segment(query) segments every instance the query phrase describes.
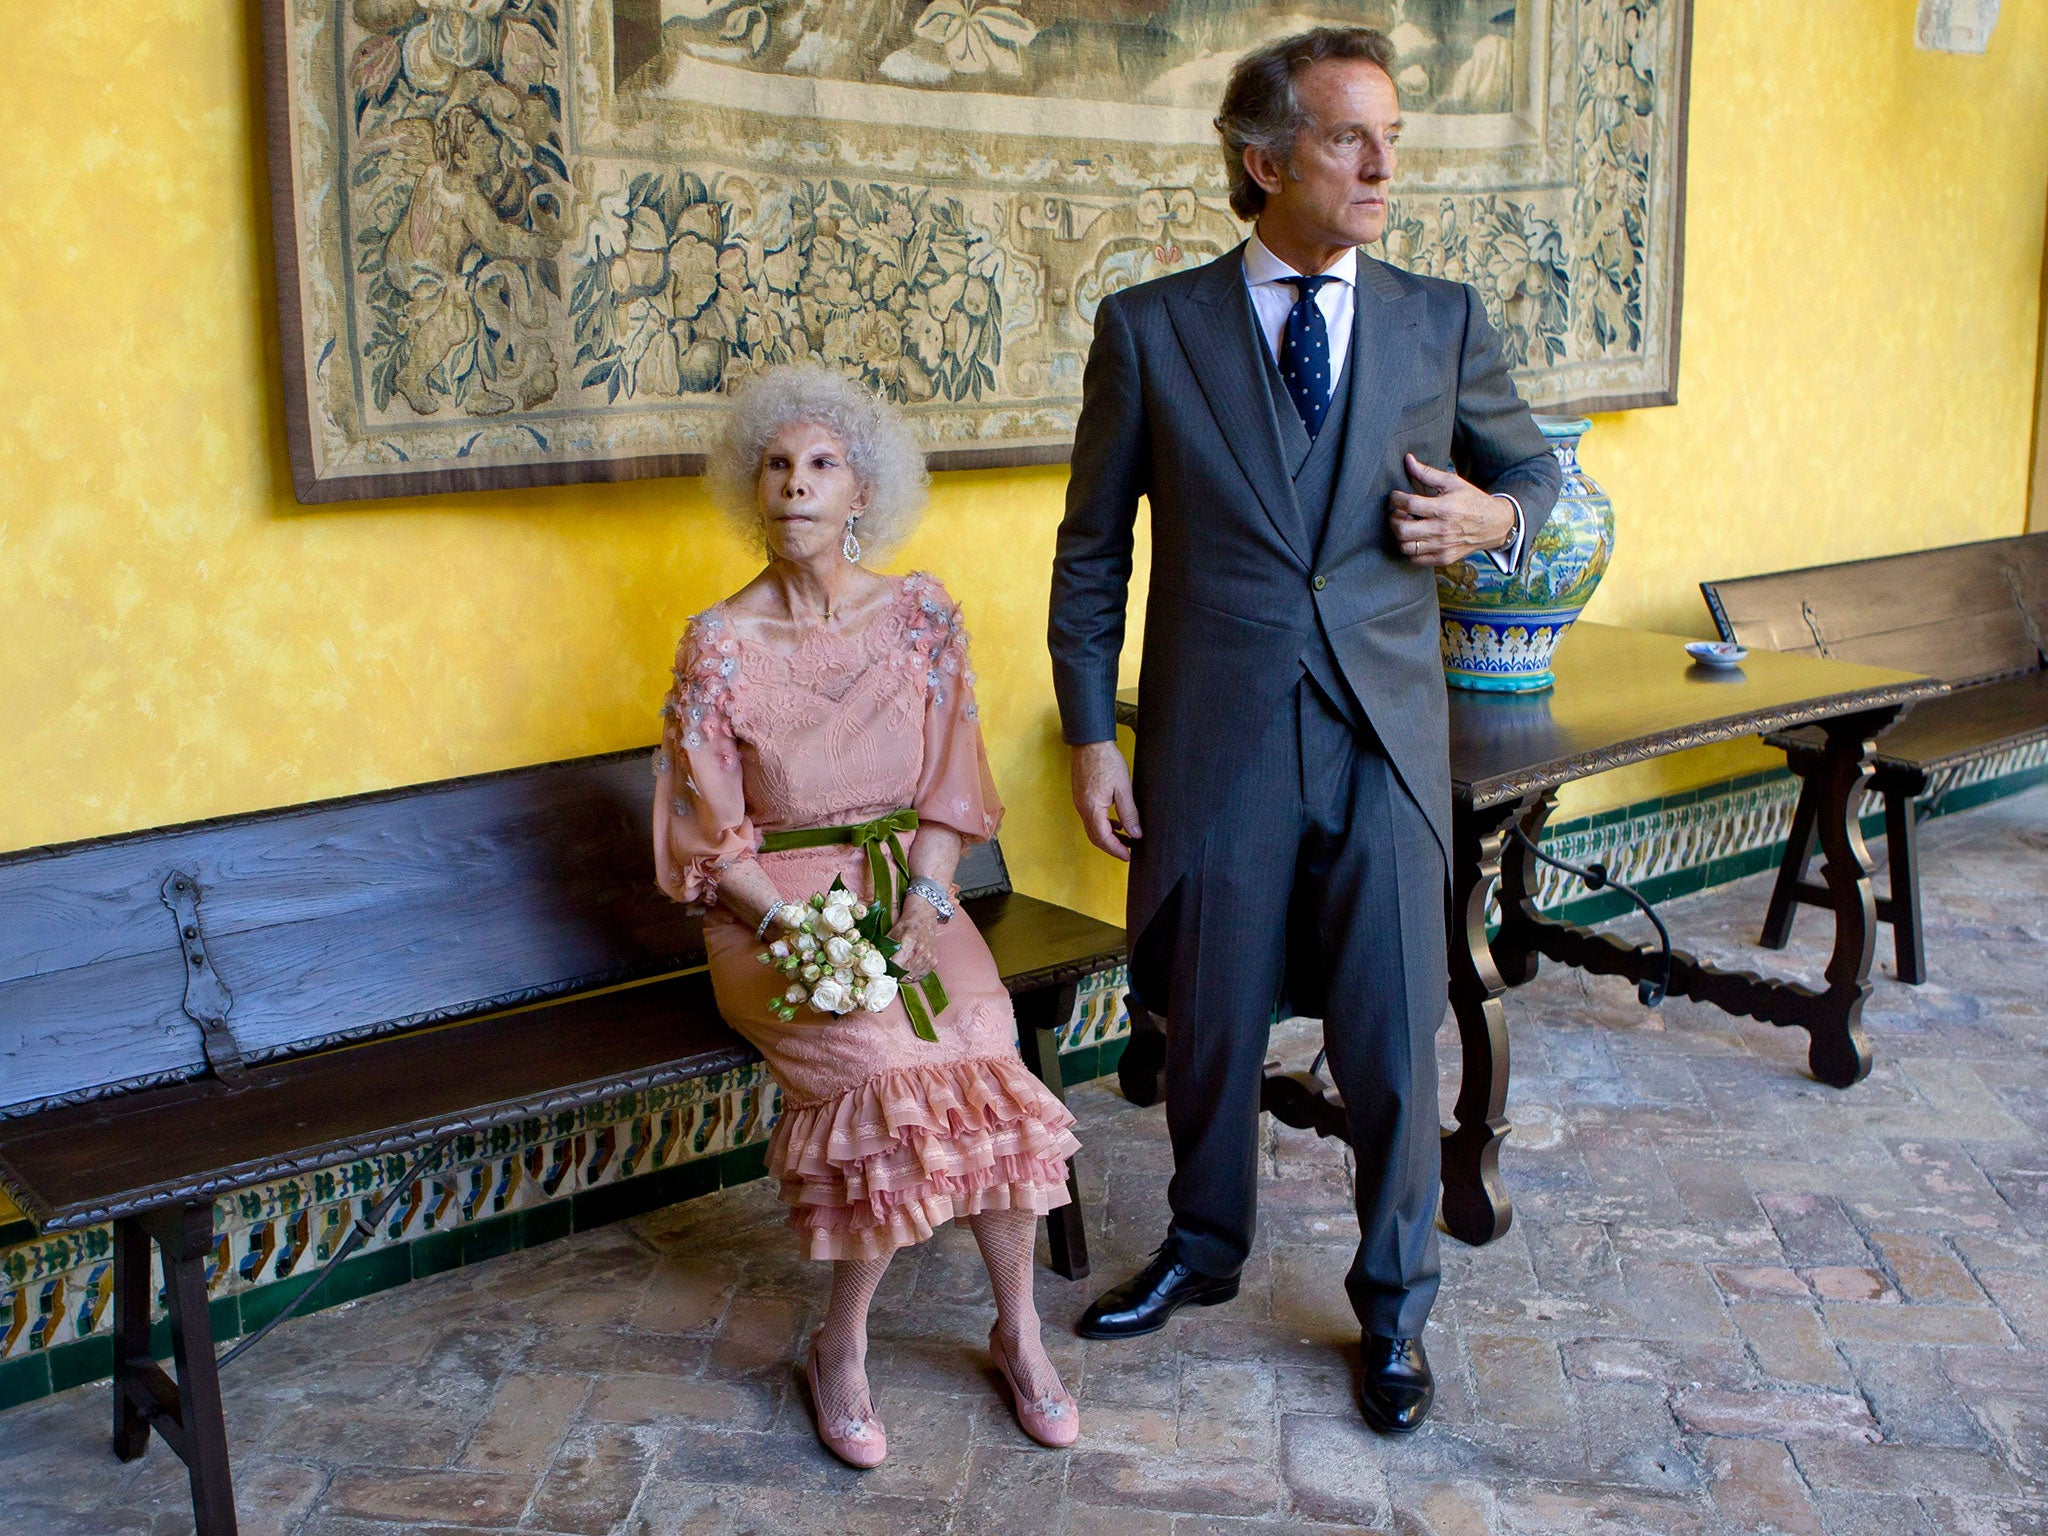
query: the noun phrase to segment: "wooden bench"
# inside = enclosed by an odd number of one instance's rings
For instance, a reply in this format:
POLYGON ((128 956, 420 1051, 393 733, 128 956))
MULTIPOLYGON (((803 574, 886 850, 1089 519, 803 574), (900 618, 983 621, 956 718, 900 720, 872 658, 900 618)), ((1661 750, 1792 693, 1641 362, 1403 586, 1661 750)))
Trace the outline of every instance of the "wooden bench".
MULTIPOLYGON (((736 1068, 759 1059, 716 1013, 698 923, 654 888, 648 835, 649 753, 633 751, 0 856, 0 1184, 42 1232, 114 1223, 114 1452, 126 1461, 143 1455, 153 1429, 188 1463, 198 1536, 227 1536, 236 1526, 205 1275, 218 1195, 354 1159, 406 1154, 470 1134, 736 1068), (150 1243, 161 1249, 175 1379, 150 1358, 150 1243)), ((1122 962, 1122 930, 1011 890, 999 846, 971 849, 957 878, 1015 1000, 1024 1061, 1059 1094, 1057 1039, 1082 979, 1122 962)), ((1087 1273, 1078 1202, 1049 1220, 1053 1266, 1068 1277, 1087 1273)))
MULTIPOLYGON (((1820 656, 1920 672, 1951 684, 1950 694, 1921 703, 1877 739, 1872 784, 1882 797, 1890 867, 1890 894, 1876 904, 1879 920, 1893 924, 1898 978, 1917 985, 1926 975, 1916 844, 1915 798, 1948 773, 1984 757, 2048 737, 2048 532, 1700 585, 1722 637, 1755 648, 1820 656)), ((1760 942, 1770 948, 1787 944, 1797 903, 1828 904, 1826 890, 1805 878, 1815 839, 1817 804, 1810 775, 1798 803, 1760 942)), ((1820 749, 1819 734, 1810 728, 1765 736, 1799 765, 1820 749)))

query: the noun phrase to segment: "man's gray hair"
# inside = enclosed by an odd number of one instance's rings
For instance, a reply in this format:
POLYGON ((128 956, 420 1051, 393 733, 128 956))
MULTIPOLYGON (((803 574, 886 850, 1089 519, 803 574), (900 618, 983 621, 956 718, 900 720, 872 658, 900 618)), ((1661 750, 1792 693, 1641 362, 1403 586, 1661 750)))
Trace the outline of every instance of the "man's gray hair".
POLYGON ((764 535, 757 491, 763 455, 777 431, 798 423, 821 426, 842 444, 848 465, 869 500, 854 529, 864 549, 863 559, 895 549, 914 529, 925 505, 928 480, 924 456, 905 417, 896 407, 840 374, 809 362, 770 367, 752 378, 728 403, 720 431, 708 454, 706 476, 713 497, 745 536, 758 543, 764 535))
POLYGON ((1283 165, 1290 162, 1297 138, 1306 121, 1296 88, 1299 75, 1310 65, 1327 60, 1361 60, 1379 67, 1392 81, 1396 51, 1389 38, 1369 28, 1319 27, 1275 41, 1242 57, 1232 69, 1215 126, 1222 140, 1231 209, 1242 219, 1250 222, 1263 209, 1267 195, 1244 167, 1245 150, 1255 147, 1264 149, 1283 165))

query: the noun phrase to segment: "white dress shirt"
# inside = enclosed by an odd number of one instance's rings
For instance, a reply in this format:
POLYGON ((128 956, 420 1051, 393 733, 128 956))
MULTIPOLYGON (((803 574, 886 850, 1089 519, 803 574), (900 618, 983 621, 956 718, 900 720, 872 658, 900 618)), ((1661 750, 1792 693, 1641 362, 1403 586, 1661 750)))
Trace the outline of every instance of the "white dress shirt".
MULTIPOLYGON (((1287 318, 1299 296, 1299 290, 1285 279, 1304 276, 1271 252, 1254 229, 1248 239, 1243 259, 1247 291, 1271 355, 1278 364, 1287 318)), ((1336 280, 1318 287, 1314 298, 1327 326, 1331 385, 1341 378, 1354 328, 1358 253, 1354 247, 1345 251, 1323 274, 1336 280)), ((1523 512, 1518 499, 1505 493, 1496 493, 1514 509, 1514 522, 1510 537, 1501 548, 1484 552, 1504 572, 1512 572, 1519 566, 1525 535, 1523 512)))
MULTIPOLYGON (((1299 290, 1285 280, 1303 275, 1273 254, 1254 231, 1249 238, 1244 255, 1245 277, 1251 300, 1272 356, 1278 361, 1288 316, 1297 300, 1299 290)), ((1349 249, 1323 274, 1336 280, 1320 286, 1314 299, 1326 322, 1331 383, 1341 378, 1354 328, 1357 250, 1349 249)))

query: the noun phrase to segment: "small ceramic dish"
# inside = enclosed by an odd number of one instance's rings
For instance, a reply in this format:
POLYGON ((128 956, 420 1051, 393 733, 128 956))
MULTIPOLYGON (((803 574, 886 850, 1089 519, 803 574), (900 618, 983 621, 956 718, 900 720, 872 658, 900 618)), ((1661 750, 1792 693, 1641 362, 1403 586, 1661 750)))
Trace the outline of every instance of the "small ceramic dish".
POLYGON ((1744 660, 1748 653, 1747 647, 1732 642, 1714 641, 1694 641, 1686 644, 1685 649, 1696 661, 1709 666, 1726 667, 1735 666, 1744 660))

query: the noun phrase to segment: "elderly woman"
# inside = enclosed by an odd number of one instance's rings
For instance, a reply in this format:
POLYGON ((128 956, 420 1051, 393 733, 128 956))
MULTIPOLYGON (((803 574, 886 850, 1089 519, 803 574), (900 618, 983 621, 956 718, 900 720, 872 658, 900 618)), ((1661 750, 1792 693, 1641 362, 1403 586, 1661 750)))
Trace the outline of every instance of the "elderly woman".
POLYGON ((659 883, 675 900, 706 905, 705 945, 722 1014, 762 1052, 784 1095, 768 1158, 807 1256, 834 1264, 830 1300, 804 1366, 821 1441, 855 1467, 879 1465, 886 1445, 865 1378, 867 1308, 896 1249, 922 1241, 955 1215, 969 1223, 991 1278, 998 1315, 989 1346, 1024 1430, 1048 1446, 1074 1442, 1077 1413, 1041 1343, 1032 1276, 1037 1217, 1065 1202, 1073 1117, 1020 1063, 1010 1001, 986 944, 957 902, 951 879, 963 844, 993 837, 1002 814, 980 734, 961 611, 929 575, 885 576, 865 563, 909 533, 925 499, 923 460, 902 416, 839 375, 794 365, 762 373, 734 400, 710 469, 714 492, 767 548, 768 564, 746 587, 693 619, 676 656, 652 826, 659 883), (789 914, 838 881, 869 903, 882 870, 904 993, 877 1009, 828 1014, 788 1003, 785 976, 760 960, 765 946, 790 943, 789 914), (919 979, 935 971, 945 998, 922 1039, 904 1005, 920 1006, 919 979), (898 827, 904 868, 863 825, 887 818, 898 827))

